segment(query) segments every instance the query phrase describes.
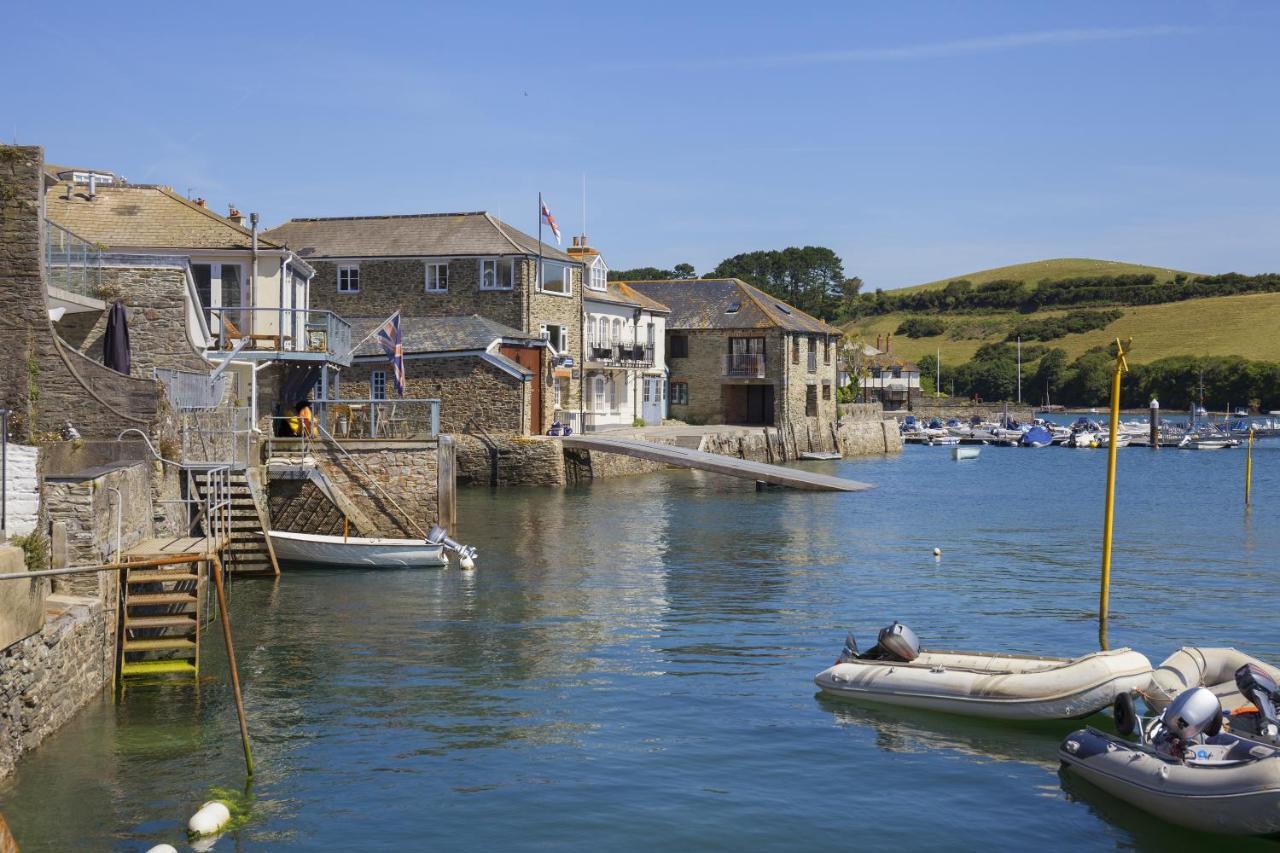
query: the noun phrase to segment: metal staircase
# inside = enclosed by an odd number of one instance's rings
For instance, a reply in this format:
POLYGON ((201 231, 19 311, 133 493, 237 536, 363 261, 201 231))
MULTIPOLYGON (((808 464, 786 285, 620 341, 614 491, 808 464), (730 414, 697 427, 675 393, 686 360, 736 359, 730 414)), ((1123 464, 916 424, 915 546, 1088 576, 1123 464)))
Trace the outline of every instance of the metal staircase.
POLYGON ((197 678, 199 670, 200 607, 204 599, 205 580, 199 570, 200 562, 166 567, 153 567, 125 570, 121 585, 122 614, 119 675, 123 679, 141 676, 182 675, 197 678))

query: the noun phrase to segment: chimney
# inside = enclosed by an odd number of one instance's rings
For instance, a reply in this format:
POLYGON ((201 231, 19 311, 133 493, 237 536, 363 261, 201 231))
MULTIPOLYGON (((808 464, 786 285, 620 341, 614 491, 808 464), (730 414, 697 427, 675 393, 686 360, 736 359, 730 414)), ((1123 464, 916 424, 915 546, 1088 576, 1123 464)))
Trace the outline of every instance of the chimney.
POLYGON ((194 199, 194 203, 198 206, 202 208, 207 207, 207 201, 202 197, 198 197, 194 199))
POLYGON ((90 201, 96 199, 96 187, 97 175, 91 171, 88 178, 88 197, 90 201))
POLYGON ((877 336, 876 349, 883 352, 882 339, 882 335, 878 334, 877 336))
POLYGON ((65 200, 72 200, 74 196, 74 183, 69 180, 66 184, 66 191, 65 200))
POLYGON ((230 204, 227 218, 236 224, 245 228, 247 220, 234 204, 230 204))
POLYGON ((886 337, 885 346, 885 350, 886 354, 891 354, 892 338, 892 333, 887 333, 886 337))

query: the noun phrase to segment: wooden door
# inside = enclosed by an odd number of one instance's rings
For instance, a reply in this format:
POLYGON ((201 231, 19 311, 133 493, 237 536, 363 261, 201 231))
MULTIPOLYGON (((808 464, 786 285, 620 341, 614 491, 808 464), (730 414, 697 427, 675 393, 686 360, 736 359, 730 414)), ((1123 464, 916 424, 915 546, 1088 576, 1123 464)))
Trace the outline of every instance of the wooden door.
POLYGON ((521 347, 504 345, 499 348, 501 354, 533 372, 534 376, 529 380, 530 392, 530 432, 535 435, 542 434, 545 429, 543 414, 543 389, 546 379, 543 358, 544 349, 539 347, 521 347))

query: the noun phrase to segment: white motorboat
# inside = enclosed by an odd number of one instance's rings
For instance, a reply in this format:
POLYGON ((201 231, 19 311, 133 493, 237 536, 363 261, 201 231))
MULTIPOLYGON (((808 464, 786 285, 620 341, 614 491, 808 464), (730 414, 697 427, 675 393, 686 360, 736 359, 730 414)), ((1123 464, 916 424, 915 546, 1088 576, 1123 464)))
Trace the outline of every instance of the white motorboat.
MULTIPOLYGON (((938 434, 930 434, 925 443, 930 446, 950 446, 960 444, 960 437, 948 433, 938 434)), ((931 429, 929 432, 934 433, 931 429)))
POLYGON ((1168 822, 1207 832, 1266 835, 1280 832, 1280 749, 1224 730, 1223 709, 1214 693, 1203 687, 1194 687, 1179 694, 1158 717, 1146 722, 1138 718, 1125 698, 1116 704, 1116 723, 1121 735, 1139 735, 1136 743, 1091 727, 1071 733, 1063 742, 1058 753, 1065 768, 1120 799, 1168 822))
POLYGON ((951 454, 953 459, 957 461, 976 459, 980 457, 980 448, 969 446, 957 446, 952 448, 951 454))
POLYGON ((1144 656, 1128 648, 1094 653, 1075 658, 1062 658, 974 652, 921 650, 913 632, 897 622, 881 631, 876 646, 861 655, 851 634, 846 640, 844 651, 835 664, 817 675, 814 682, 828 696, 1000 719, 1067 719, 1087 716, 1111 705, 1117 696, 1149 685, 1152 666, 1144 656))
POLYGON ((281 561, 310 566, 370 566, 394 568, 411 567, 435 567, 447 565, 443 544, 435 544, 419 539, 348 537, 300 533, 272 530, 268 534, 277 557, 281 561))
POLYGON ((1071 437, 1066 443, 1067 447, 1085 449, 1099 447, 1099 433, 1082 430, 1073 433, 1071 437))
MULTIPOLYGON (((1116 448, 1128 447, 1132 440, 1131 436, 1123 432, 1118 432, 1116 438, 1116 448)), ((1104 432, 1096 435, 1096 446, 1104 448, 1110 446, 1110 436, 1109 432, 1104 432)))
POLYGON ((1200 450, 1220 450, 1238 446, 1239 442, 1229 437, 1210 435, 1204 436, 1194 433, 1188 433, 1176 446, 1181 449, 1200 450))

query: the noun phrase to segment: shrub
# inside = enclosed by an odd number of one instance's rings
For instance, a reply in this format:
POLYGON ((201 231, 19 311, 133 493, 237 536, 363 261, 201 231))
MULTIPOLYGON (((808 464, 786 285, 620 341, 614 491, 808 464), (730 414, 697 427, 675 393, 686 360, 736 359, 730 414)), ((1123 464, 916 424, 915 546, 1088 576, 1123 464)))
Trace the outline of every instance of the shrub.
POLYGON ((933 317, 911 317, 903 321, 898 327, 894 334, 904 335, 910 338, 920 338, 931 337, 943 334, 947 328, 946 324, 941 320, 933 317))

